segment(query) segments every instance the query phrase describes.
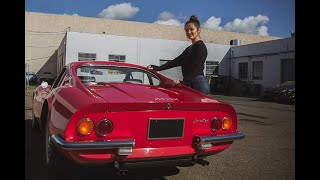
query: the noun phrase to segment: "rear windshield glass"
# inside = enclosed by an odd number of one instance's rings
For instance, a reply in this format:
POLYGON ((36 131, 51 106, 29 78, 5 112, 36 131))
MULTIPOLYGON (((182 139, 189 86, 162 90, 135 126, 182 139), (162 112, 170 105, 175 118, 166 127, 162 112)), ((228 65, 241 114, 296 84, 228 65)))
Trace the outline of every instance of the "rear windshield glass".
POLYGON ((141 69, 125 67, 111 66, 81 66, 77 67, 77 75, 82 82, 85 83, 100 83, 98 82, 107 83, 134 83, 150 85, 154 85, 156 86, 160 84, 159 78, 153 74, 147 71, 145 71, 141 69))

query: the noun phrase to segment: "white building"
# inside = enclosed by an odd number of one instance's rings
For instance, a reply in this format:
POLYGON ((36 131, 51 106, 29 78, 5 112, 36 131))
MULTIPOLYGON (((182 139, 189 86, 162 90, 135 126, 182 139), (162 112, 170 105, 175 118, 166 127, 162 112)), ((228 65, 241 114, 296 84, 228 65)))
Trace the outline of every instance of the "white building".
MULTIPOLYGON (((87 59, 114 61, 123 61, 144 66, 151 64, 160 65, 178 56, 185 48, 191 44, 186 38, 182 27, 149 23, 105 19, 30 12, 25 12, 25 62, 31 71, 36 72, 37 76, 41 76, 45 72, 50 72, 56 77, 61 66, 69 62, 87 59)), ((233 84, 239 81, 257 84, 261 86, 261 92, 265 88, 274 86, 287 80, 295 80, 295 42, 294 37, 284 39, 276 37, 212 30, 203 28, 201 32, 201 37, 208 49, 208 55, 206 63, 205 74, 212 79, 223 79, 228 81, 224 87, 223 91, 228 92, 231 90, 241 88, 233 84), (237 46, 230 45, 231 40, 239 40, 240 44, 237 46), (214 69, 218 70, 218 74, 214 69)), ((182 79, 180 67, 159 72, 173 79, 182 79)), ((234 95, 231 92, 226 94, 234 95)))
MULTIPOLYGON (((161 39, 138 37, 121 36, 117 35, 97 34, 73 32, 67 32, 58 49, 57 57, 57 71, 58 73, 62 66, 68 63, 76 61, 87 60, 113 61, 124 62, 146 66, 150 64, 159 65, 173 59, 182 53, 184 49, 191 45, 191 42, 185 41, 161 39)), ((227 54, 230 48, 230 45, 224 45, 209 43, 205 43, 207 47, 208 53, 206 65, 207 72, 203 72, 208 76, 211 75, 216 66, 223 60, 224 65, 219 68, 219 74, 230 76, 229 66, 230 67, 229 61, 225 58, 230 58, 227 54)), ((182 80, 182 75, 180 67, 170 69, 159 72, 173 79, 178 79, 182 80)))
MULTIPOLYGON (((256 84, 260 85, 259 94, 266 88, 275 86, 288 80, 295 80, 295 37, 269 41, 243 45, 239 44, 236 46, 225 45, 210 43, 205 43, 208 50, 208 54, 204 72, 209 80, 218 65, 218 73, 212 76, 228 77, 252 84, 256 84)), ((75 32, 66 32, 65 36, 62 41, 58 49, 57 56, 57 72, 66 64, 71 62, 85 60, 95 60, 124 62, 146 66, 150 64, 160 65, 178 56, 187 47, 192 43, 185 41, 138 37, 121 36, 117 35, 98 34, 75 32)), ((181 67, 177 67, 159 72, 173 79, 182 79, 181 67)), ((231 88, 232 83, 228 82, 228 88, 231 88)))
POLYGON ((236 79, 240 79, 241 81, 245 81, 250 83, 262 85, 262 89, 275 86, 281 83, 291 80, 295 80, 295 37, 288 38, 282 39, 263 42, 231 47, 231 76, 236 79))

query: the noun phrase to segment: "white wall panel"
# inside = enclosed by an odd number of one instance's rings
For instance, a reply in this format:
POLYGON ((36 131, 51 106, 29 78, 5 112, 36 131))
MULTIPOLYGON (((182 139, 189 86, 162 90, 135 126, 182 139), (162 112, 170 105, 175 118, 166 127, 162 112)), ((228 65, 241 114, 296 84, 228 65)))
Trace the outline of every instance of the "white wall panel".
MULTIPOLYGON (((167 40, 163 39, 142 38, 122 36, 118 36, 101 34, 96 34, 72 32, 68 32, 66 42, 66 63, 78 61, 78 52, 92 53, 96 53, 96 60, 108 60, 108 54, 122 55, 126 55, 126 62, 146 66, 150 64, 160 65, 160 60, 172 60, 183 52, 191 43, 190 41, 167 40)), ((229 61, 225 58, 229 57, 228 52, 230 45, 221 45, 209 43, 206 43, 208 54, 207 60, 216 61, 220 62, 223 60, 222 64, 219 68, 219 74, 220 72, 224 75, 230 75, 229 61)), ((174 79, 178 79, 182 80, 181 67, 162 71, 160 73, 174 79)))

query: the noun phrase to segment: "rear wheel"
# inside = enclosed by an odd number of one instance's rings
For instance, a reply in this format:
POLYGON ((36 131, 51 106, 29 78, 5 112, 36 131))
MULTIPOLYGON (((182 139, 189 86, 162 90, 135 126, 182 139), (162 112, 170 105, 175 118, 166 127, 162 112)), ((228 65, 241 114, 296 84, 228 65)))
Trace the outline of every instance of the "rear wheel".
POLYGON ((34 114, 33 107, 33 103, 34 95, 33 93, 32 100, 32 109, 31 107, 32 115, 32 123, 31 127, 32 125, 32 130, 36 131, 40 131, 39 125, 34 114))
POLYGON ((62 157, 58 152, 55 146, 51 140, 50 136, 49 127, 48 121, 47 120, 45 127, 45 137, 44 135, 45 141, 45 162, 48 172, 49 175, 52 176, 56 176, 60 174, 61 174, 62 171, 61 171, 63 167, 62 167, 64 159, 62 157))
POLYGON ((38 132, 39 131, 39 127, 38 123, 37 123, 35 118, 36 118, 34 115, 33 110, 32 113, 32 130, 38 132))

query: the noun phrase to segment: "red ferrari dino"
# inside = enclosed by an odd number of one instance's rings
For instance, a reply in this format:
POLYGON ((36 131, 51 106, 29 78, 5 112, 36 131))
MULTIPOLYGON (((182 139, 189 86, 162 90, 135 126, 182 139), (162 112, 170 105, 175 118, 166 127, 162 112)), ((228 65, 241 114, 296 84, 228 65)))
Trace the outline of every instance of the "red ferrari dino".
POLYGON ((44 83, 33 92, 33 118, 32 128, 40 130, 44 133, 45 146, 44 155, 49 172, 54 173, 61 170, 66 161, 74 164, 89 165, 89 164, 100 165, 112 164, 117 169, 119 174, 126 174, 130 168, 158 166, 172 166, 201 164, 210 165, 204 158, 227 149, 236 140, 244 138, 245 134, 237 129, 237 114, 232 106, 218 101, 182 84, 176 84, 171 80, 155 71, 141 66, 131 64, 105 61, 82 61, 70 63, 63 67, 60 73, 51 86, 44 83))

